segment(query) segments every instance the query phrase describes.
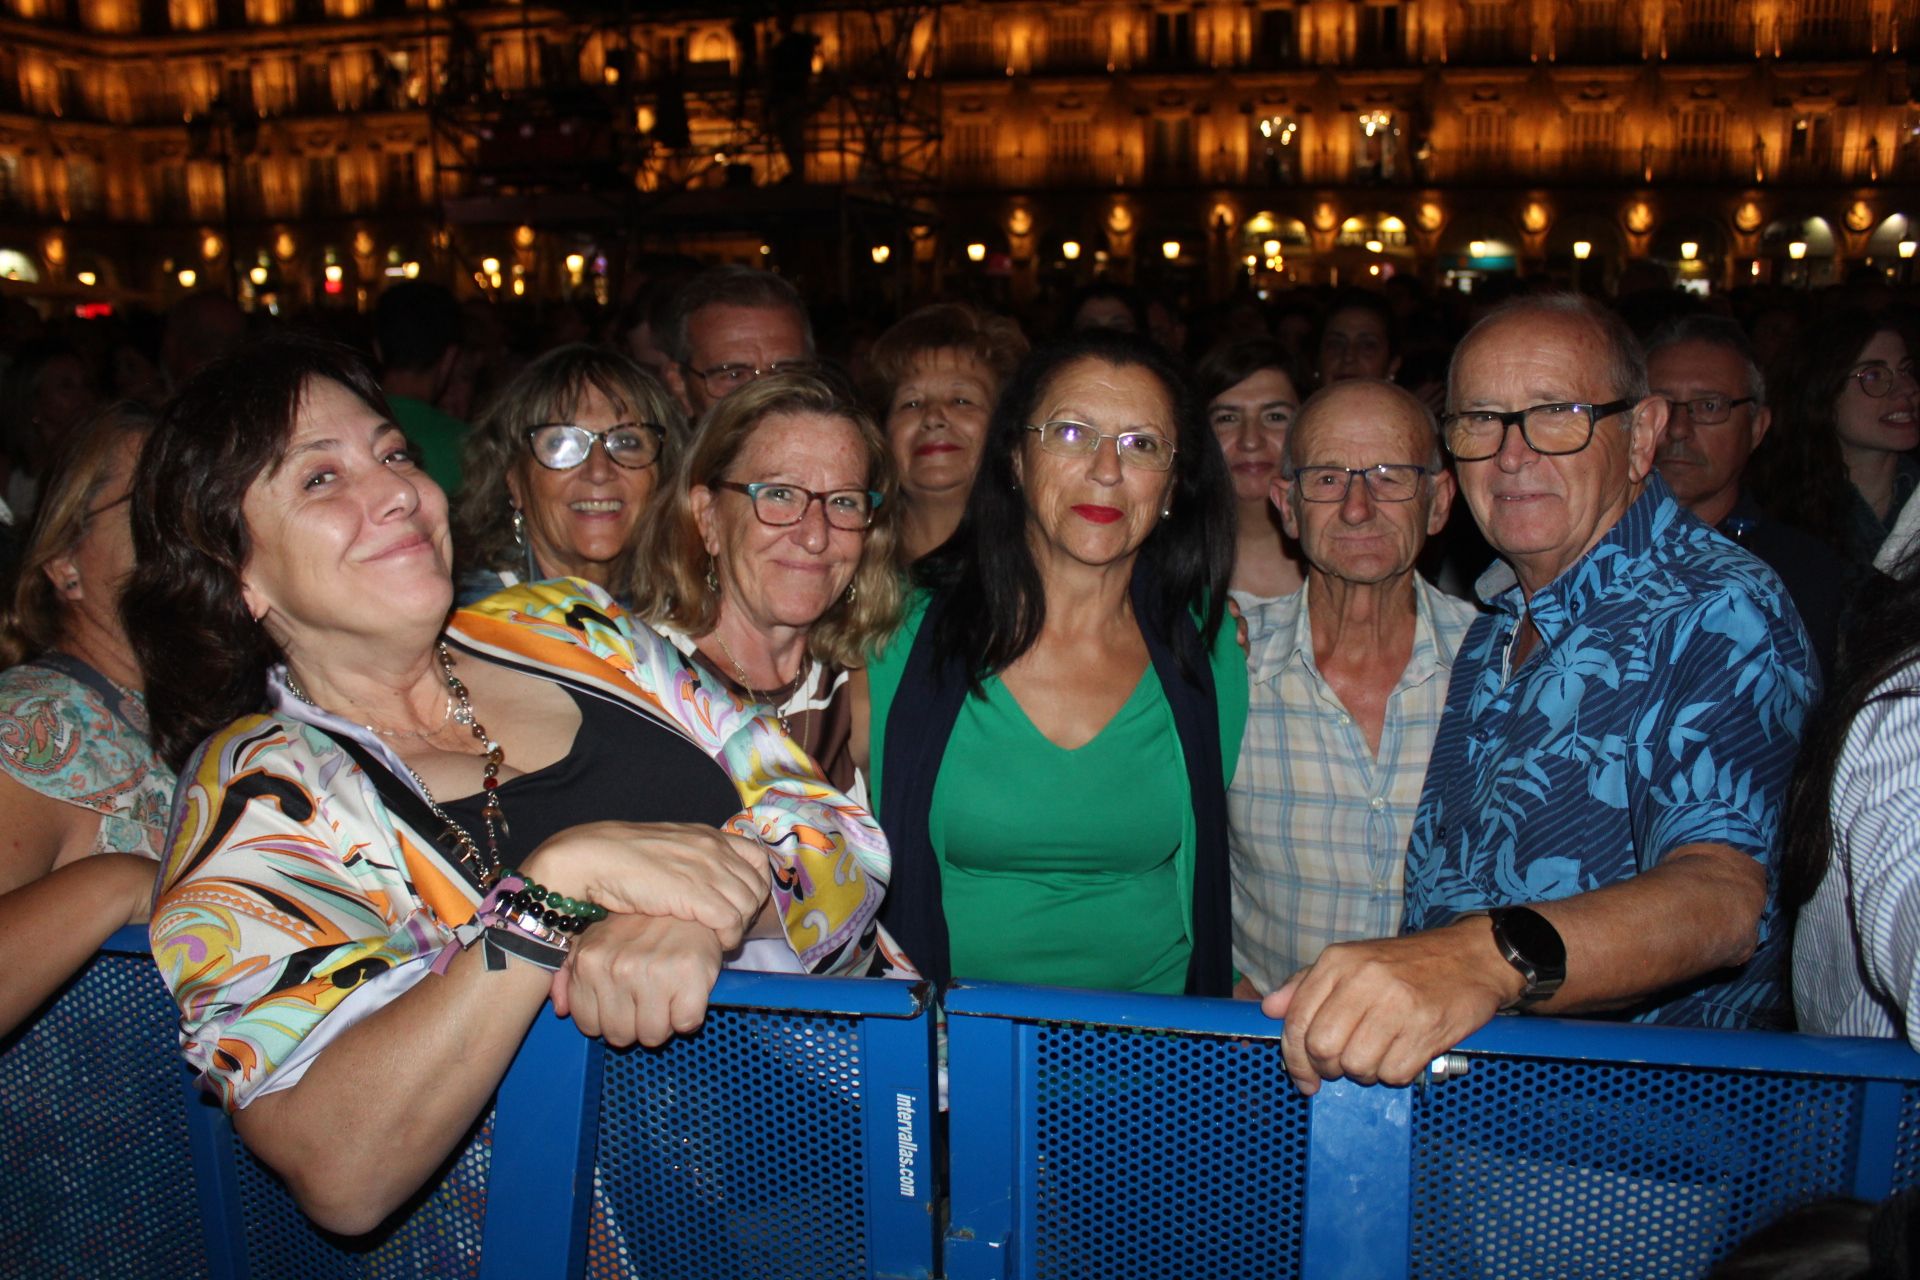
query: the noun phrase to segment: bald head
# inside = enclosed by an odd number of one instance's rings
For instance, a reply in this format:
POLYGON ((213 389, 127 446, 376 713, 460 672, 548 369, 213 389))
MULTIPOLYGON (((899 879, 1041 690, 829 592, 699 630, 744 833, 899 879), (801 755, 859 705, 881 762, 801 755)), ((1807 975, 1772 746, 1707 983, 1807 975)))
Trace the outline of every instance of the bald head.
POLYGON ((1390 427, 1404 445, 1403 456, 1394 460, 1417 463, 1438 469, 1443 464, 1435 420, 1427 406, 1409 391, 1387 380, 1354 379, 1331 384, 1308 398, 1297 417, 1288 439, 1288 469, 1312 464, 1314 446, 1357 425, 1390 427))
POLYGON ((1609 397, 1640 401, 1648 395, 1647 367, 1638 342, 1621 316, 1585 295, 1558 293, 1522 297, 1499 306, 1475 324, 1454 350, 1448 369, 1449 412, 1460 409, 1460 372, 1474 348, 1489 341, 1497 349, 1526 351, 1549 329, 1564 332, 1584 329, 1590 337, 1582 344, 1587 373, 1612 389, 1609 397))
MULTIPOLYGON (((1309 566, 1309 581, 1328 591, 1335 582, 1368 587, 1394 584, 1401 593, 1426 540, 1445 526, 1453 491, 1453 479, 1441 465, 1433 417, 1422 401, 1388 381, 1361 379, 1335 383, 1309 398, 1289 436, 1288 467, 1273 492, 1285 532, 1299 541, 1309 566)), ((1398 593, 1399 607, 1413 608, 1412 596, 1398 593)))

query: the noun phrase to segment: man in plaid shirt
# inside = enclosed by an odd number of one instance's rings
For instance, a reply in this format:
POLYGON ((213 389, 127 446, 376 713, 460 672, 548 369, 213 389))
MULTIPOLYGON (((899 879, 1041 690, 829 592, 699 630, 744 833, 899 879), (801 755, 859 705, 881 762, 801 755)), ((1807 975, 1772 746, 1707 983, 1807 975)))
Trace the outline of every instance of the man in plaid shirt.
POLYGON ((1285 470, 1272 493, 1287 534, 1301 542, 1310 569, 1302 589, 1249 612, 1251 706, 1237 773, 1229 794, 1235 954, 1243 996, 1264 996, 1338 940, 1392 937, 1399 930, 1408 839, 1431 749, 1446 699, 1453 656, 1477 610, 1430 587, 1413 569, 1424 543, 1446 523, 1455 483, 1442 464, 1434 418, 1418 398, 1387 381, 1360 380, 1334 384, 1307 401, 1291 433, 1285 470))

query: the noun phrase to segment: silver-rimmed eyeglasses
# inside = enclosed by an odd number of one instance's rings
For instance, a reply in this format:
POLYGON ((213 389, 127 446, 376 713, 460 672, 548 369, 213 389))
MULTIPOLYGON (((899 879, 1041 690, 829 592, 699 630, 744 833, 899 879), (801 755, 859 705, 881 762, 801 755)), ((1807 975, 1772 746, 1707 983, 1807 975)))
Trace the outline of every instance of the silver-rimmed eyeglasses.
POLYGON ((1293 474, 1294 489, 1303 501, 1315 503, 1336 503, 1346 501, 1355 477, 1362 478, 1369 497, 1376 502, 1406 502, 1417 496, 1424 478, 1435 473, 1432 468, 1420 465, 1383 463, 1366 467, 1306 466, 1296 468, 1293 474))
POLYGON ((820 492, 784 482, 751 482, 713 481, 711 487, 744 494, 750 499, 755 516, 762 524, 772 527, 788 527, 800 522, 813 502, 819 501, 828 524, 837 530, 860 531, 868 528, 885 497, 878 491, 855 489, 820 492))
POLYGON ((627 469, 641 469, 653 464, 660 457, 665 429, 656 423, 620 423, 600 431, 572 424, 546 424, 529 428, 525 434, 534 460, 549 469, 561 471, 573 469, 585 463, 596 441, 600 444, 610 461, 627 469))
POLYGON ((1143 431, 1104 433, 1088 424, 1067 420, 1052 420, 1038 424, 1027 424, 1024 429, 1038 434, 1041 448, 1048 452, 1064 456, 1088 456, 1094 454, 1103 440, 1114 440, 1118 458, 1125 464, 1147 470, 1166 471, 1172 466, 1177 449, 1171 441, 1158 433, 1143 431))
POLYGON ((725 363, 705 369, 697 369, 690 365, 682 365, 688 372, 700 379, 710 395, 719 398, 762 377, 786 374, 811 374, 818 371, 820 365, 810 360, 775 361, 763 367, 739 363, 725 363))
POLYGON ((1500 453, 1509 427, 1519 426, 1524 443, 1536 454, 1555 456, 1579 453, 1590 444, 1595 423, 1601 419, 1632 408, 1636 401, 1620 399, 1602 404, 1575 402, 1550 402, 1512 411, 1473 410, 1447 415, 1442 421, 1442 439, 1448 451, 1459 462, 1488 460, 1500 453))

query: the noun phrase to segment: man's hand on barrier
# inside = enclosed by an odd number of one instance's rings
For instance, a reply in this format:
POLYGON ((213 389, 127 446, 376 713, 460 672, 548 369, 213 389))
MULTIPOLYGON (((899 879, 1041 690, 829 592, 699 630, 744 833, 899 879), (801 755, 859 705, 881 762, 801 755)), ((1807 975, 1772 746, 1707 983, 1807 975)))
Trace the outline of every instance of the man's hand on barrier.
POLYGON ((704 1019, 708 998, 722 966, 723 950, 719 937, 705 925, 669 917, 615 914, 585 930, 574 940, 568 962, 555 974, 551 992, 556 1012, 571 1017, 583 1034, 600 1036, 615 1047, 639 1042, 650 1047, 665 1043, 673 1034, 695 1031, 704 1019))
POLYGON ((1324 949, 1313 965, 1299 972, 1261 1003, 1267 1016, 1286 1019, 1281 1044, 1288 1073, 1303 1095, 1313 1095, 1324 1078, 1345 1078, 1364 1084, 1406 1085, 1414 1080, 1432 1059, 1486 1024, 1499 1010, 1518 999, 1525 983, 1494 946, 1489 920, 1477 916, 1439 929, 1397 938, 1335 944, 1324 949))

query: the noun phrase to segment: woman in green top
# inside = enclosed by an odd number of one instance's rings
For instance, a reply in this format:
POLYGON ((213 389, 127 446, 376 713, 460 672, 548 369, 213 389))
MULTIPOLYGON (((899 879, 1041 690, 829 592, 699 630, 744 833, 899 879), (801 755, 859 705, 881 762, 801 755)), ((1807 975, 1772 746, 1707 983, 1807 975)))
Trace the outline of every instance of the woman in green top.
POLYGON ((882 918, 923 975, 1160 992, 1227 995, 1231 984, 1224 798, 1247 708, 1244 659, 1221 615, 1234 552, 1230 486, 1222 458, 1179 371, 1159 349, 1130 335, 1088 330, 1032 354, 1014 375, 990 423, 981 466, 960 530, 916 570, 921 587, 903 631, 873 656, 867 671, 864 727, 856 709, 856 747, 864 736, 871 798, 894 851, 895 874, 882 918))

